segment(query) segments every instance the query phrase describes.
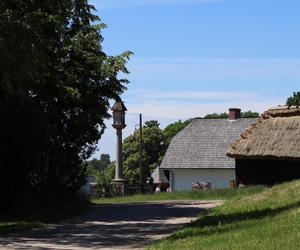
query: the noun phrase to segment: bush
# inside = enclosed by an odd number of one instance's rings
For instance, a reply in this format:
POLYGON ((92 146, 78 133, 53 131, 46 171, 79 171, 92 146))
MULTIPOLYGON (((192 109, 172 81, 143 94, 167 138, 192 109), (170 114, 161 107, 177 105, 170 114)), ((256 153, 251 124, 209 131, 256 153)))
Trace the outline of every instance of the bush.
POLYGON ((96 173, 97 182, 96 187, 96 196, 99 197, 110 197, 110 186, 111 178, 103 171, 96 173))

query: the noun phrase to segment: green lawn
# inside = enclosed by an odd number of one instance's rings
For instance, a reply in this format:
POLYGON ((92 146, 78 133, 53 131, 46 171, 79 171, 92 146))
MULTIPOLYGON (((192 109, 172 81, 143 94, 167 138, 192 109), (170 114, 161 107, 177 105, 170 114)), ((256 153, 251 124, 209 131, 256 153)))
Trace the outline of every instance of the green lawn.
POLYGON ((50 223, 56 223, 64 219, 70 218, 79 215, 86 209, 89 207, 89 203, 84 200, 80 199, 67 199, 53 202, 45 201, 42 202, 32 201, 21 202, 16 205, 9 211, 4 212, 0 212, 0 234, 4 234, 15 231, 25 229, 40 227, 42 227, 50 223))
POLYGON ((261 186, 254 186, 252 187, 236 189, 214 189, 208 190, 186 191, 175 192, 169 193, 165 192, 149 194, 141 194, 129 196, 112 198, 94 198, 90 200, 94 204, 105 204, 116 203, 139 202, 151 201, 174 200, 204 200, 223 199, 227 199, 238 196, 242 196, 248 194, 257 193, 265 188, 261 186))
POLYGON ((226 200, 223 205, 214 209, 207 215, 203 215, 196 221, 190 225, 176 232, 170 236, 151 245, 148 249, 229 249, 241 249, 245 250, 252 249, 300 249, 300 180, 286 183, 262 190, 256 193, 233 196, 226 200))

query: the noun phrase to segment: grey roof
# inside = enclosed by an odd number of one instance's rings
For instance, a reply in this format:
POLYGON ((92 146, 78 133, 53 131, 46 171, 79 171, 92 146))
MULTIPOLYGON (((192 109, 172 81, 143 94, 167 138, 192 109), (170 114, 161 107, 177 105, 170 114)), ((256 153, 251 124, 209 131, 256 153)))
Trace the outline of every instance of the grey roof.
POLYGON ((153 183, 169 183, 169 182, 164 173, 163 170, 161 170, 158 166, 153 172, 151 176, 153 179, 153 183))
POLYGON ((195 119, 185 128, 173 137, 161 164, 161 169, 180 168, 235 168, 235 163, 234 159, 227 157, 226 152, 229 145, 238 138, 240 134, 244 132, 248 127, 256 121, 256 118, 242 118, 232 121, 225 119, 195 119))

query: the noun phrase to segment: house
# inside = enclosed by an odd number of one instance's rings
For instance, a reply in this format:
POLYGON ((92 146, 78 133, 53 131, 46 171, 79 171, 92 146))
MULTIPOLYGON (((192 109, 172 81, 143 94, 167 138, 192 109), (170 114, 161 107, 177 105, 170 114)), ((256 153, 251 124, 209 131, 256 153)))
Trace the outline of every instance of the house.
POLYGON ((212 188, 228 188, 231 180, 235 180, 235 160, 225 155, 228 147, 243 131, 256 121, 256 118, 240 118, 240 109, 229 109, 229 118, 219 119, 193 119, 189 125, 173 137, 161 164, 160 169, 164 171, 166 176, 170 181, 171 190, 192 190, 192 183, 199 182, 210 182, 212 188))
POLYGON ((295 106, 291 107, 284 106, 280 106, 275 108, 270 109, 263 114, 260 119, 243 133, 228 149, 227 155, 234 158, 236 162, 236 172, 237 182, 244 184, 262 184, 269 185, 300 178, 300 108, 295 106))

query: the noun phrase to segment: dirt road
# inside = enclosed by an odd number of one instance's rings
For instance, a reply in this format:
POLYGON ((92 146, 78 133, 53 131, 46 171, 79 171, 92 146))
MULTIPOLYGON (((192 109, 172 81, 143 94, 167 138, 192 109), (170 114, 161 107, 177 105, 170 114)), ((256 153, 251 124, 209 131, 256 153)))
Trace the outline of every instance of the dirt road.
POLYGON ((126 204, 100 205, 92 207, 90 211, 83 216, 55 225, 50 225, 45 228, 35 229, 16 233, 0 237, 0 249, 35 249, 40 250, 61 249, 66 250, 101 249, 141 249, 152 241, 161 238, 182 227, 196 218, 200 212, 213 207, 222 203, 222 201, 165 201, 161 202, 149 202, 126 204))

